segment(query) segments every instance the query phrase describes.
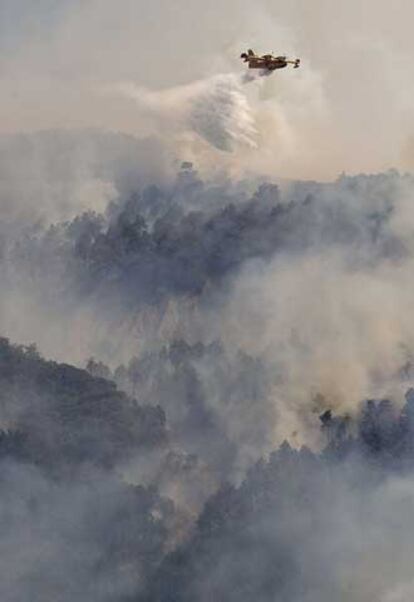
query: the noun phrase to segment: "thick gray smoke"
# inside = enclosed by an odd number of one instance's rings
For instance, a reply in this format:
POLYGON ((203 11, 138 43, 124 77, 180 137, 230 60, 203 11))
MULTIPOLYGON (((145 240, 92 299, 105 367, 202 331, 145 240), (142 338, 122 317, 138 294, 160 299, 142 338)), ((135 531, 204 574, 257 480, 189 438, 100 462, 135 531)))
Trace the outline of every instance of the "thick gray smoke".
MULTIPOLYGON (((411 587, 413 460, 413 398, 414 332, 410 318, 414 292, 409 280, 413 264, 412 177, 393 171, 370 176, 342 177, 331 183, 204 179, 185 161, 174 178, 159 175, 150 153, 157 153, 156 143, 88 132, 81 135, 50 133, 7 141, 13 151, 3 157, 22 157, 22 170, 35 171, 33 147, 51 182, 39 203, 39 220, 29 211, 12 213, 15 205, 3 204, 0 328, 12 341, 37 343, 41 352, 68 365, 42 359, 34 346, 17 347, 3 339, 0 343, 0 516, 6 570, 0 569, 2 598, 8 601, 75 599, 96 602, 157 602, 219 599, 273 601, 405 600, 411 587), (85 193, 79 204, 75 174, 79 164, 88 164, 87 173, 108 185, 106 208, 85 193), (50 150, 57 139, 73 162, 56 163, 50 150), (141 169, 135 172, 133 158, 141 148, 141 169), (150 182, 144 161, 154 165, 150 182), (80 139, 89 141, 87 160, 80 139), (61 190, 52 199, 47 190, 61 190)), ((8 189, 25 209, 32 201, 29 176, 24 186, 6 167, 8 189)), ((190 107, 210 107, 204 92, 191 97, 190 107)))
POLYGON ((0 0, 0 88, 1 94, 0 183, 0 599, 5 602, 252 602, 411 602, 413 595, 412 559, 414 551, 414 326, 412 321, 414 249, 413 177, 388 168, 412 166, 413 4, 403 0, 392 8, 382 1, 331 3, 321 0, 288 2, 229 0, 218 9, 204 0, 138 2, 134 0, 30 1, 0 0), (245 72, 238 55, 249 45, 259 52, 275 51, 302 58, 302 67, 263 77, 245 72), (340 172, 380 171, 374 175, 336 176, 340 172), (296 178, 333 179, 324 183, 296 178))
POLYGON ((33 224, 37 221, 48 224, 72 218, 86 210, 104 211, 110 201, 120 195, 127 195, 137 187, 155 180, 162 182, 169 176, 169 160, 160 141, 155 139, 139 140, 132 136, 91 129, 85 130, 43 130, 33 134, 0 135, 0 174, 1 224, 16 225, 33 224))
MULTIPOLYGON (((1 422, 9 428, 0 432, 0 523, 3 531, 0 593, 5 601, 54 600, 123 601, 128 600, 165 602, 173 594, 178 601, 219 599, 269 602, 282 596, 287 602, 356 600, 408 601, 412 585, 412 541, 414 390, 408 390, 401 412, 388 400, 365 402, 355 421, 326 412, 319 418, 324 444, 323 454, 312 453, 309 449, 293 450, 287 443, 250 467, 239 486, 226 482, 226 465, 222 465, 221 482, 209 480, 208 467, 195 455, 174 451, 177 423, 175 415, 169 423, 161 409, 141 405, 116 390, 115 385, 101 376, 110 374, 102 364, 90 362, 88 368, 95 376, 73 367, 44 361, 33 348, 13 347, 5 339, 0 340, 1 422), (131 467, 140 464, 140 470, 132 474, 131 467)), ((176 344, 164 358, 165 369, 170 375, 171 402, 179 399, 172 379, 181 380, 183 413, 188 412, 188 435, 200 446, 203 428, 210 432, 210 454, 229 460, 225 442, 214 438, 214 420, 203 411, 197 394, 196 373, 187 374, 201 360, 217 356, 219 349, 190 348, 176 344), (190 396, 185 400, 185 377, 190 396)), ((245 358, 241 391, 248 392, 250 377, 246 374, 249 364, 245 358)), ((145 374, 136 371, 138 390, 145 386, 145 374)), ((256 404, 262 404, 262 392, 257 389, 256 404)), ((147 358, 147 368, 155 361, 147 358)))
MULTIPOLYGON (((414 354, 414 333, 408 315, 414 292, 407 284, 412 264, 412 232, 410 212, 411 178, 394 172, 371 177, 341 178, 335 183, 284 185, 283 191, 270 184, 255 189, 255 183, 203 182, 187 164, 174 182, 158 187, 141 187, 133 195, 115 179, 117 194, 105 214, 86 213, 69 222, 47 228, 31 226, 16 238, 4 235, 2 273, 7 286, 2 296, 2 332, 18 341, 35 340, 46 355, 83 364, 91 354, 109 365, 112 369, 170 345, 177 338, 190 345, 220 343, 226 363, 240 351, 263 362, 271 376, 266 385, 268 435, 259 437, 266 448, 295 433, 297 443, 318 444, 317 412, 326 404, 340 411, 354 412, 361 399, 386 395, 398 400, 405 388, 398 375, 414 354)), ((215 387, 208 372, 200 369, 208 398, 215 387)), ((226 431, 236 423, 233 413, 228 414, 226 431)), ((216 402, 220 408, 220 387, 216 402)), ((159 391, 147 395, 159 398, 159 391)))

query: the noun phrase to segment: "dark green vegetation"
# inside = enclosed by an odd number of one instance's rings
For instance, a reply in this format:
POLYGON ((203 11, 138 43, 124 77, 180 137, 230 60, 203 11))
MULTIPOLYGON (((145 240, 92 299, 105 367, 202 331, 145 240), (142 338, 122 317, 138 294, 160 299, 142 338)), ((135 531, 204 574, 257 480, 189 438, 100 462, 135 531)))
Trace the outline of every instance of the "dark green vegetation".
MULTIPOLYGON (((349 571, 354 566, 353 550, 361 541, 347 542, 338 507, 351 513, 353 522, 359 525, 377 495, 383 496, 382 504, 387 504, 387 483, 391 475, 408 479, 414 466, 413 391, 409 391, 405 407, 398 413, 389 401, 366 402, 357 423, 325 413, 320 423, 328 441, 324 452, 318 455, 307 450, 295 451, 287 444, 250 468, 240 487, 226 483, 223 473, 217 491, 211 494, 190 532, 182 542, 177 537, 181 518, 175 503, 159 496, 155 486, 127 485, 119 470, 125 460, 151 456, 151 451, 170 447, 162 409, 142 406, 118 390, 113 382, 73 367, 43 360, 33 347, 16 347, 3 338, 0 343, 0 378, 2 415, 9 425, 0 435, 0 522, 2 530, 1 552, 15 562, 15 549, 25 549, 25 560, 4 577, 0 588, 4 600, 14 600, 14 592, 19 591, 19 600, 52 600, 55 595, 62 600, 128 600, 181 601, 218 599, 235 600, 274 600, 275 596, 297 601, 305 592, 328 597, 337 591, 335 560, 321 548, 316 555, 313 549, 320 537, 342 541, 342 545, 349 546, 349 571), (316 559, 331 571, 323 581, 311 568, 316 559)), ((189 365, 203 353, 221 353, 219 349, 190 348, 181 344, 163 352, 163 361, 173 361, 177 378, 191 378, 189 365)), ((383 521, 382 527, 392 535, 392 524, 375 509, 368 521, 383 521)), ((192 488, 202 487, 195 472, 192 488)), ((151 375, 151 359, 147 358, 147 376, 151 375)), ((95 372, 100 367, 90 362, 89 368, 95 372)), ((208 429, 208 416, 202 426, 208 429)), ((183 470, 182 463, 173 470, 183 470)), ((152 360, 158 366, 159 356, 152 360)))
POLYGON ((38 466, 58 470, 67 467, 79 467, 84 463, 103 468, 110 468, 134 453, 142 453, 154 446, 161 446, 166 443, 165 418, 163 411, 158 407, 140 407, 137 402, 118 390, 112 381, 92 377, 88 372, 69 365, 43 360, 33 346, 17 347, 10 345, 6 339, 0 339, 0 400, 3 420, 9 423, 9 432, 2 434, 0 453, 2 457, 14 456, 38 466))
MULTIPOLYGON (((101 214, 91 211, 55 225, 1 221, 1 306, 12 317, 31 300, 34 317, 21 313, 19 318, 63 358, 73 327, 107 354, 85 361, 87 369, 43 359, 34 346, 18 346, 0 338, 0 599, 6 602, 252 602, 363 602, 399 600, 393 590, 402 583, 410 592, 413 522, 414 415, 413 360, 408 342, 398 340, 398 357, 390 377, 397 391, 407 391, 405 398, 367 400, 346 416, 334 412, 329 396, 309 391, 309 406, 284 406, 278 396, 296 352, 312 356, 324 331, 317 331, 317 345, 303 345, 298 324, 289 324, 288 347, 271 357, 233 346, 220 311, 240 307, 233 286, 240 276, 266 272, 266 267, 278 258, 288 270, 297 257, 312 258, 334 269, 378 278, 378 268, 397 269, 410 259, 410 238, 396 228, 397 199, 412 186, 412 178, 392 172, 375 176, 343 177, 333 184, 292 183, 283 191, 273 184, 207 184, 186 164, 172 185, 141 187, 139 192, 122 194, 101 214), (295 414, 295 423, 318 439, 315 451, 276 444, 275 432, 286 411, 295 414), (171 329, 150 331, 150 323, 165 317, 174 318, 171 329), (341 262, 330 264, 331 255, 340 255, 341 262), (125 341, 136 321, 140 327, 125 341), (177 312, 167 313, 170 302, 177 312), (191 320, 198 311, 200 322, 191 320)), ((381 312, 381 287, 375 287, 367 305, 381 312)), ((276 300, 285 293, 276 278, 271 284, 276 300)), ((310 290, 309 305, 319 300, 319 290, 310 290)), ((373 377, 380 386, 386 372, 376 371, 373 377)), ((252 324, 236 322, 236 329, 247 330, 252 324)), ((252 327, 251 338, 268 334, 252 327)), ((265 303, 258 308, 273 317, 265 303)))

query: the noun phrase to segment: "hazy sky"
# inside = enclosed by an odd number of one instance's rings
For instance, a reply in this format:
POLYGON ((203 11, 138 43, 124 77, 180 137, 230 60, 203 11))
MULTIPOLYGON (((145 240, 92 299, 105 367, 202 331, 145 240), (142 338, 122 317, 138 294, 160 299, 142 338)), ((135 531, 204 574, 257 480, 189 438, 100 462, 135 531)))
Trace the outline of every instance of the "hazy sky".
POLYGON ((391 166, 410 168, 414 165, 414 115, 412 99, 414 92, 414 40, 412 33, 414 6, 409 0, 397 0, 391 4, 382 0, 292 0, 286 3, 275 0, 230 0, 214 5, 201 0, 155 0, 147 3, 142 0, 44 0, 34 3, 27 0, 0 0, 0 92, 2 97, 0 131, 7 132, 47 128, 96 126, 139 134, 148 133, 145 119, 132 101, 107 92, 120 82, 129 82, 152 89, 168 88, 225 73, 242 73, 244 68, 237 57, 246 46, 301 56, 301 70, 279 72, 264 82, 259 94, 252 100, 259 130, 263 133, 258 153, 236 158, 243 163, 266 164, 268 172, 272 165, 291 176, 330 177, 343 170, 353 172, 384 169, 391 166))

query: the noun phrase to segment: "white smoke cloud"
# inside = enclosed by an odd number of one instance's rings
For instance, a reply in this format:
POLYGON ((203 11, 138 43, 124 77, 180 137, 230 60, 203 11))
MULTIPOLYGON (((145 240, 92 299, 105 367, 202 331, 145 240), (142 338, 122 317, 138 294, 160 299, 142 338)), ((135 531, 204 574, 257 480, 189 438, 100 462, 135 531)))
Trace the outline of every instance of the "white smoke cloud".
MULTIPOLYGON (((13 131, 20 128, 102 126, 131 133, 156 132, 170 150, 221 159, 220 164, 233 160, 242 170, 292 177, 330 177, 343 170, 360 172, 400 163, 401 148, 407 148, 403 165, 413 166, 412 137, 412 4, 390 12, 388 3, 370 0, 328 4, 324 1, 283 3, 258 2, 253 11, 251 3, 229 0, 219 14, 204 2, 148 3, 144 7, 134 0, 95 0, 86 2, 51 35, 22 45, 18 54, 2 57, 0 86, 4 103, 3 129, 13 131), (221 72, 236 65, 237 55, 233 50, 216 69, 214 53, 225 54, 220 43, 231 35, 266 52, 276 37, 284 52, 292 52, 292 46, 274 33, 277 20, 287 24, 303 62, 299 72, 284 71, 268 78, 221 72)), ((234 281, 222 306, 189 309, 181 300, 172 301, 161 320, 157 310, 137 311, 134 321, 143 329, 139 338, 117 308, 106 322, 93 303, 78 306, 76 296, 54 309, 45 302, 37 282, 28 278, 14 290, 5 277, 0 309, 3 332, 22 342, 34 339, 50 357, 81 362, 91 352, 122 362, 153 338, 169 340, 179 330, 196 340, 220 336, 228 348, 241 349, 270 362, 275 376, 272 403, 261 406, 252 395, 229 410, 228 396, 206 376, 210 401, 224 408, 221 419, 233 440, 247 448, 249 429, 266 420, 274 430, 273 446, 298 431, 295 443, 315 443, 319 426, 318 413, 328 405, 338 412, 354 411, 362 397, 383 395, 402 399, 397 372, 414 353, 414 331, 411 315, 414 299, 412 282, 414 229, 411 193, 400 198, 389 225, 408 255, 397 264, 368 255, 363 262, 351 243, 344 250, 318 245, 323 228, 315 228, 313 248, 302 255, 281 254, 276 260, 247 265, 234 281)), ((322 538, 319 531, 306 548, 301 537, 297 555, 308 552, 315 574, 321 575, 339 550, 340 569, 346 552, 344 579, 353 586, 352 599, 408 602, 414 598, 411 578, 413 489, 393 485, 379 490, 361 513, 354 492, 348 507, 337 497, 318 491, 318 507, 333 511, 321 512, 322 538), (335 549, 325 545, 333 524, 339 525, 340 535, 335 549), (369 515, 369 545, 359 539, 369 515), (395 529, 394 516, 405 518, 404 529, 395 529), (394 577, 386 567, 401 567, 394 577)), ((133 150, 131 163, 115 152, 100 161, 101 142, 77 145, 78 159, 71 164, 61 145, 52 144, 45 161, 37 143, 24 161, 19 150, 0 159, 0 199, 3 218, 21 211, 36 215, 39 204, 46 208, 50 219, 65 219, 86 208, 99 210, 124 187, 126 193, 137 181, 134 170, 141 169, 147 179, 160 172, 160 153, 133 150)), ((6 538, 9 574, 30 564, 30 558, 18 563, 20 549, 27 550, 19 533, 6 538)), ((54 557, 64 541, 64 570, 69 566, 65 551, 74 549, 73 540, 46 519, 45 525, 59 545, 51 548, 54 557)), ((166 482, 166 493, 185 504, 187 491, 179 480, 166 482)), ((341 204, 354 214, 353 227, 360 223, 357 207, 370 203, 362 192, 351 208, 348 198, 341 204)), ((332 200, 313 217, 323 224, 324 212, 339 210, 332 200)), ((294 231, 298 239, 307 234, 308 222, 294 231)), ((70 505, 71 516, 81 516, 79 506, 70 505)), ((253 445, 248 464, 261 450, 253 445)), ((341 236, 341 220, 334 235, 341 236)), ((86 583, 95 586, 88 573, 86 583)), ((58 297, 61 289, 50 287, 58 297)))
POLYGON ((169 175, 163 144, 155 140, 139 140, 131 136, 91 129, 87 130, 49 130, 30 134, 8 135, 0 136, 0 199, 1 209, 0 222, 34 222, 40 219, 48 223, 72 218, 84 210, 104 211, 109 201, 129 192, 145 182, 161 181, 169 175))

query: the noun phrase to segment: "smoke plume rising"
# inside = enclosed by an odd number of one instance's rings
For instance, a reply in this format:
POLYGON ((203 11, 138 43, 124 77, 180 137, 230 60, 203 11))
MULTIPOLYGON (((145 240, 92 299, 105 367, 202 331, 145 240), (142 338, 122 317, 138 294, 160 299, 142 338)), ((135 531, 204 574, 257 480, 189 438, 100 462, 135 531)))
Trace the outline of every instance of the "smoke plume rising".
POLYGON ((0 150, 0 474, 0 598, 6 602, 169 602, 218 601, 257 602, 410 602, 413 592, 414 345, 412 272, 414 263, 413 176, 402 170, 412 167, 412 4, 402 0, 391 10, 386 2, 280 2, 229 0, 219 9, 203 1, 151 2, 93 0, 28 3, 4 1, 0 6, 0 88, 2 96, 0 150), (301 69, 280 71, 267 78, 245 72, 239 56, 247 47, 302 58, 301 69))

